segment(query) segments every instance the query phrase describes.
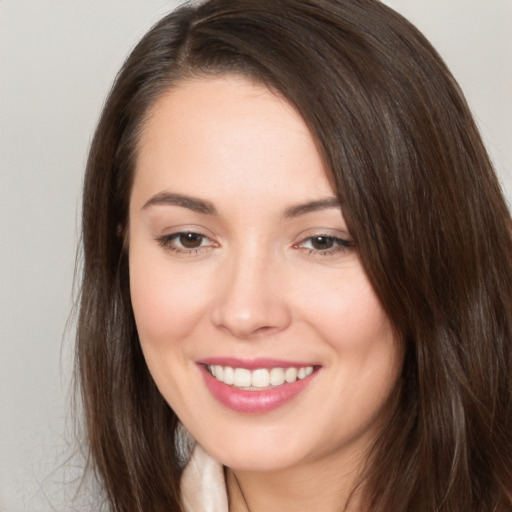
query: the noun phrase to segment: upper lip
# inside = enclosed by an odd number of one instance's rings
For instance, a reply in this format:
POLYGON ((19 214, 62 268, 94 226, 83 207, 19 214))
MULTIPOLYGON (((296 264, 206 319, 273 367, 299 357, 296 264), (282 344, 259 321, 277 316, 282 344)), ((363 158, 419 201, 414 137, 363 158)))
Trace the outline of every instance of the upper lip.
POLYGON ((226 366, 237 368, 244 368, 250 370, 254 370, 264 368, 270 369, 273 368, 284 368, 293 367, 298 368, 312 366, 318 366, 318 364, 311 362, 284 360, 280 359, 268 358, 242 359, 230 357, 209 357, 204 359, 196 360, 197 364, 226 366))

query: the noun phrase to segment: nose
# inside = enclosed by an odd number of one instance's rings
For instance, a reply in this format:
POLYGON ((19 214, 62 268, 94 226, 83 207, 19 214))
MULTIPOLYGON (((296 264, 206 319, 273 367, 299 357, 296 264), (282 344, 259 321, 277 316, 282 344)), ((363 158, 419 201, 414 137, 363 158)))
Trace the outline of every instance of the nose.
POLYGON ((291 313, 286 296, 285 281, 282 270, 268 258, 255 254, 238 255, 235 259, 225 263, 223 272, 219 273, 219 291, 215 305, 212 312, 212 320, 216 327, 239 339, 250 339, 265 335, 275 334, 287 328, 291 321, 291 313))

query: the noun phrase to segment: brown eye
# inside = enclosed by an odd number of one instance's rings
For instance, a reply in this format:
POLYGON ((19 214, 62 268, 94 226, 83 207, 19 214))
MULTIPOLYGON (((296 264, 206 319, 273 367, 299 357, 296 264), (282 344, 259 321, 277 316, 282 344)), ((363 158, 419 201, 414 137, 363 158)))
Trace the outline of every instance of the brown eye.
POLYGON ((340 253, 351 250, 354 246, 354 242, 351 240, 325 234, 317 234, 306 238, 294 246, 296 248, 309 255, 333 256, 340 253))
POLYGON ((179 242, 182 247, 188 249, 195 249, 201 246, 203 242, 204 236, 199 234, 189 232, 191 233, 183 233, 179 234, 179 242))
POLYGON ((331 249, 334 245, 335 241, 334 237, 322 236, 315 236, 310 239, 312 248, 319 251, 331 249))
POLYGON ((217 242, 205 235, 198 232, 188 231, 182 231, 160 237, 156 239, 160 246, 181 256, 195 256, 211 250, 219 246, 217 242))

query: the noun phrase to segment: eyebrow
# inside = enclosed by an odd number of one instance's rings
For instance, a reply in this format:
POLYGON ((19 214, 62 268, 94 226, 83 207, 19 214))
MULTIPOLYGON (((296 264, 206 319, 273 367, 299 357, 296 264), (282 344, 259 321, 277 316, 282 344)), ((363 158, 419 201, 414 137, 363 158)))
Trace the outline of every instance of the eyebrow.
POLYGON ((291 206, 285 210, 284 215, 285 218, 292 218, 296 217, 313 212, 327 209, 336 208, 340 209, 341 207, 339 201, 336 197, 327 197, 321 199, 307 202, 291 206))
POLYGON ((218 215, 217 210, 211 202, 197 198, 191 197, 191 196, 167 192, 160 192, 148 200, 144 205, 142 209, 146 209, 151 206, 158 205, 171 205, 183 207, 202 214, 213 215, 218 215))
MULTIPOLYGON (((217 216, 218 213, 215 207, 211 202, 201 199, 186 195, 164 191, 157 194, 148 200, 141 209, 146 209, 155 205, 173 205, 189 209, 198 213, 217 216)), ((314 212, 334 208, 340 209, 340 203, 336 197, 327 197, 320 199, 306 202, 288 207, 284 212, 283 217, 288 219, 314 212)))

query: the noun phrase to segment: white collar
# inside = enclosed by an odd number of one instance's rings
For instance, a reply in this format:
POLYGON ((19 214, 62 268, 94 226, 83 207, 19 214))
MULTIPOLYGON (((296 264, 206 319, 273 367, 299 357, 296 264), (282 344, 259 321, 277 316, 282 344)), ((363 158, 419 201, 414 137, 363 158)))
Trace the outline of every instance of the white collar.
POLYGON ((223 466, 204 451, 200 445, 196 443, 189 461, 186 465, 180 481, 181 493, 185 512, 228 512, 228 501, 223 466))

